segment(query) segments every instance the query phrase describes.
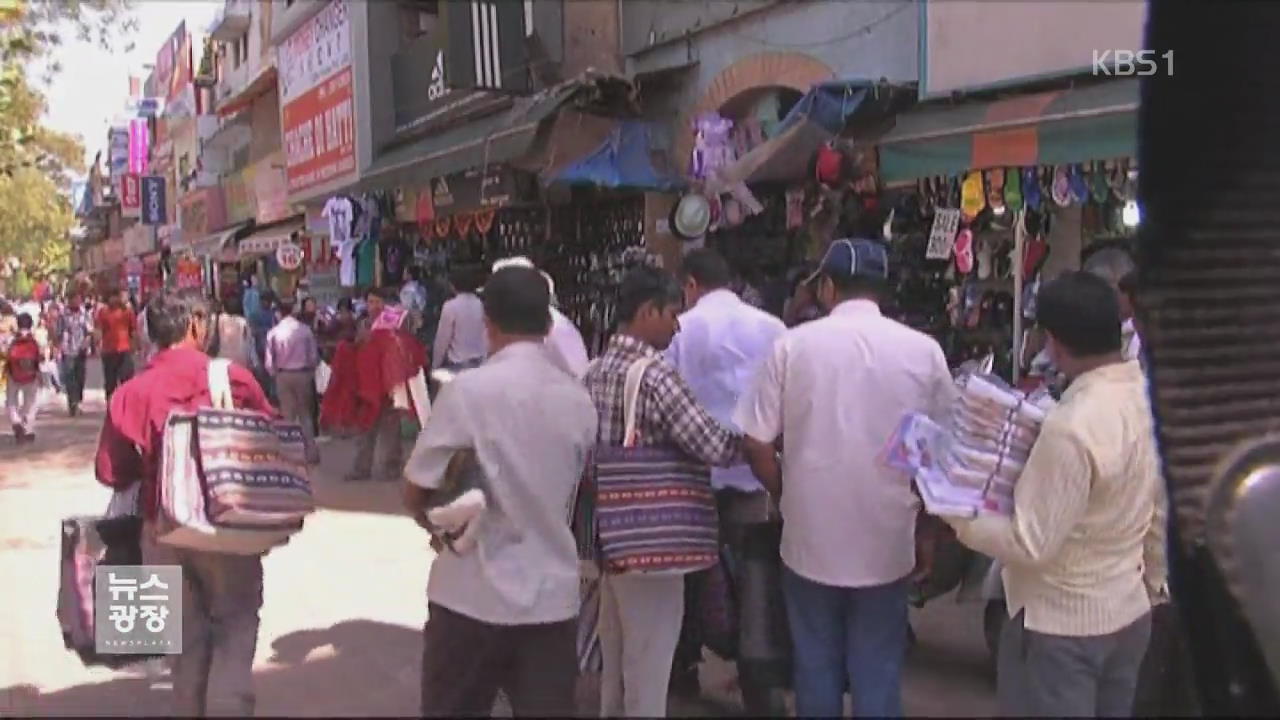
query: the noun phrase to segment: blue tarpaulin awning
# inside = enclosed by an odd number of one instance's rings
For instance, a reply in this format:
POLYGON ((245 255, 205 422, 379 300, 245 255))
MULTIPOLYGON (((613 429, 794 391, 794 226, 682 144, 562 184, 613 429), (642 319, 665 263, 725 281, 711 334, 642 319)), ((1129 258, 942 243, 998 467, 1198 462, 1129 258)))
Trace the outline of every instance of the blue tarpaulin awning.
POLYGON ((640 120, 621 120, 614 126, 602 144, 590 153, 556 172, 549 178, 549 182, 561 182, 571 184, 583 184, 616 189, 667 191, 679 189, 685 184, 681 178, 654 167, 651 139, 652 127, 648 122, 640 120))

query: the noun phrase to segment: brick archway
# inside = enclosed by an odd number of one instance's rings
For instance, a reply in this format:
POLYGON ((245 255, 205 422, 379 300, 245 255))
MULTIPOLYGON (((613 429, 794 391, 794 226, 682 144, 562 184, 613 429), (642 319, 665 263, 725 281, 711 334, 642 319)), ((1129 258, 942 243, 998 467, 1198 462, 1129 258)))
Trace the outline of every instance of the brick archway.
POLYGON ((805 94, 814 84, 832 79, 835 74, 830 67, 806 54, 789 52, 766 52, 752 55, 736 61, 719 72, 703 93, 695 106, 680 117, 675 146, 677 167, 686 168, 694 143, 692 120, 701 113, 718 110, 726 103, 744 92, 761 87, 786 87, 805 94))

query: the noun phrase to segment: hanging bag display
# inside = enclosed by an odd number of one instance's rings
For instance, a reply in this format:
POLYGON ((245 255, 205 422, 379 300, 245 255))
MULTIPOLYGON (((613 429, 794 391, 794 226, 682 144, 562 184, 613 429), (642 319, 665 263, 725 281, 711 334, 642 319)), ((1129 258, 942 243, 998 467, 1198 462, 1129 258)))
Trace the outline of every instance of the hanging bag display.
POLYGON ((614 572, 634 571, 683 574, 711 567, 718 561, 718 517, 708 466, 673 447, 636 447, 639 390, 644 373, 655 360, 646 358, 638 360, 629 368, 624 388, 624 438, 622 446, 598 446, 595 452, 594 481, 596 492, 595 524, 604 570, 614 572))
POLYGON ((167 418, 163 439, 157 538, 161 544, 205 551, 247 555, 260 554, 284 543, 302 527, 304 517, 315 509, 306 467, 306 450, 299 424, 278 421, 257 412, 234 409, 226 360, 214 360, 209 363, 209 384, 213 407, 190 412, 174 412, 167 418))

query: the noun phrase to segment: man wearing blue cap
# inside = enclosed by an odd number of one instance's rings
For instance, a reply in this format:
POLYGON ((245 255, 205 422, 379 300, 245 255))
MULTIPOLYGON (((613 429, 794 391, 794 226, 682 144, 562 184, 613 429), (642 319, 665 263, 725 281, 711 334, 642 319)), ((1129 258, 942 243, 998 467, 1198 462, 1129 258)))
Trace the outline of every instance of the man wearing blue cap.
POLYGON ((799 717, 840 716, 845 685, 851 689, 855 716, 901 716, 901 671, 906 648, 908 579, 916 565, 914 535, 919 503, 905 474, 888 468, 876 459, 905 414, 922 411, 939 420, 948 411, 954 390, 944 355, 935 339, 881 315, 879 302, 888 289, 888 258, 883 244, 872 240, 835 240, 810 280, 816 300, 829 314, 788 331, 774 345, 752 387, 742 398, 733 417, 745 434, 744 449, 758 479, 779 499, 782 518, 783 587, 793 644, 793 681, 799 717), (785 452, 780 458, 774 445, 785 434, 785 452))

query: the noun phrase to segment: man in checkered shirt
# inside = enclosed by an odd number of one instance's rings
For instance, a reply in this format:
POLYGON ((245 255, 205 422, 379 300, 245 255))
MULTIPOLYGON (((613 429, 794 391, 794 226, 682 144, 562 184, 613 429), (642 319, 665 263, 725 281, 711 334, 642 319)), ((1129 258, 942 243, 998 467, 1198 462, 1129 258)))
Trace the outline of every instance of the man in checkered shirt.
MULTIPOLYGON (((740 436, 720 425, 697 401, 682 377, 661 358, 678 329, 677 317, 683 307, 683 290, 672 275, 656 268, 644 266, 631 270, 622 281, 618 306, 619 327, 602 356, 588 368, 584 381, 599 415, 599 442, 611 445, 624 444, 624 388, 627 371, 637 359, 654 359, 642 377, 637 405, 637 446, 672 446, 711 466, 727 467, 741 461, 740 436)), ((607 573, 602 580, 600 635, 604 666, 601 691, 601 715, 665 717, 670 672, 683 618, 684 582, 680 574, 607 573)))

